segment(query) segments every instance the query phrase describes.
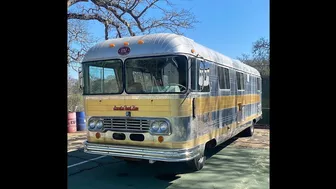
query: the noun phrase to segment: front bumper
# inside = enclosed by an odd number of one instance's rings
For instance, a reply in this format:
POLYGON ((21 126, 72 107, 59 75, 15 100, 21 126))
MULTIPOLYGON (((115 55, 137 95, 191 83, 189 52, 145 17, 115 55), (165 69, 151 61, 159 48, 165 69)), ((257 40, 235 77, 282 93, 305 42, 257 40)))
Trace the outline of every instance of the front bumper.
POLYGON ((86 141, 84 143, 84 152, 92 154, 106 155, 118 157, 132 158, 150 160, 170 162, 178 162, 187 161, 193 159, 199 155, 199 146, 193 148, 187 149, 171 149, 153 148, 149 148, 129 146, 112 145, 102 144, 90 143, 86 141))

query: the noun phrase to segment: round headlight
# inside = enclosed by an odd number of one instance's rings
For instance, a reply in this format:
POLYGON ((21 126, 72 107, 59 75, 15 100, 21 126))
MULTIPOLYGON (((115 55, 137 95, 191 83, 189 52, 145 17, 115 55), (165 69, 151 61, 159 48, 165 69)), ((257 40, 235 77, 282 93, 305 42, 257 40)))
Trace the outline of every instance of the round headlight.
POLYGON ((160 130, 164 132, 167 131, 168 127, 168 124, 166 122, 162 122, 160 125, 160 130))
POLYGON ((159 128, 160 127, 158 122, 154 122, 152 125, 152 129, 153 131, 157 131, 159 128))
POLYGON ((89 126, 92 130, 94 128, 96 124, 96 120, 92 120, 90 121, 89 122, 89 126))
POLYGON ((100 121, 97 121, 96 125, 97 129, 101 129, 103 126, 103 121, 99 120, 100 121))

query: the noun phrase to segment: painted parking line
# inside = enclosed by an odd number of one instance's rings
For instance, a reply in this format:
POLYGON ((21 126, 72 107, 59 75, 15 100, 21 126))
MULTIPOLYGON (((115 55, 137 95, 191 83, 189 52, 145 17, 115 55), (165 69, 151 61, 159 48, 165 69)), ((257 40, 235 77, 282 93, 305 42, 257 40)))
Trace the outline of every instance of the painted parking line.
POLYGON ((106 157, 107 156, 102 156, 98 157, 91 159, 81 162, 71 165, 68 166, 68 168, 74 167, 85 163, 99 159, 106 157))

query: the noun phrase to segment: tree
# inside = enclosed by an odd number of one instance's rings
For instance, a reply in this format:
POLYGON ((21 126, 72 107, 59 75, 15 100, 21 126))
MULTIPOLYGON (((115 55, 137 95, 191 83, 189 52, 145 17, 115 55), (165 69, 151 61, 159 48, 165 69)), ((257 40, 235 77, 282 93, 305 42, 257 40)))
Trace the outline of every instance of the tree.
POLYGON ((80 90, 79 89, 79 85, 78 80, 74 79, 75 78, 68 77, 68 99, 67 97, 68 103, 67 102, 68 108, 68 110, 72 112, 77 111, 83 111, 84 109, 83 97, 80 90))
MULTIPOLYGON (((88 30, 87 25, 87 21, 95 21, 102 24, 104 27, 104 33, 105 41, 111 37, 120 38, 126 36, 133 36, 141 34, 148 34, 154 32, 160 32, 169 31, 174 33, 181 34, 183 29, 188 29, 192 28, 194 24, 198 22, 190 11, 185 9, 176 7, 170 0, 67 0, 68 12, 67 16, 68 18, 68 64, 75 63, 79 63, 88 49, 98 39, 93 39, 88 30)), ((72 67, 77 71, 77 68, 72 67)))
POLYGON ((269 83, 270 67, 270 41, 264 38, 260 38, 252 44, 252 55, 246 54, 242 54, 242 56, 237 58, 241 61, 257 69, 260 73, 262 77, 262 103, 263 119, 257 123, 261 124, 270 124, 269 121, 269 113, 270 109, 269 102, 270 96, 269 98, 270 81, 269 83))
POLYGON ((248 54, 242 54, 242 56, 237 58, 238 59, 244 63, 249 65, 255 68, 259 71, 262 76, 269 76, 270 72, 270 45, 269 40, 268 40, 264 38, 260 38, 255 42, 253 43, 252 48, 252 56, 248 54))
POLYGON ((79 66, 78 62, 79 63, 91 46, 92 46, 99 40, 95 38, 88 32, 88 27, 87 23, 84 22, 86 21, 78 20, 69 20, 68 23, 68 42, 67 46, 68 54, 68 66, 77 72, 78 72, 79 66))

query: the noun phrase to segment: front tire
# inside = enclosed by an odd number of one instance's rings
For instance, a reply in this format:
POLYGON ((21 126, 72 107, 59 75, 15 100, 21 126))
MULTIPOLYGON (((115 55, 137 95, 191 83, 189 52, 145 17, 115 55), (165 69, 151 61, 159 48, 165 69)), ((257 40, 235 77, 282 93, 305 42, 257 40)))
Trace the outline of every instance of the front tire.
POLYGON ((187 161, 187 163, 189 167, 192 171, 198 171, 202 169, 204 167, 206 158, 204 155, 199 155, 201 156, 198 156, 195 158, 191 160, 187 161))

